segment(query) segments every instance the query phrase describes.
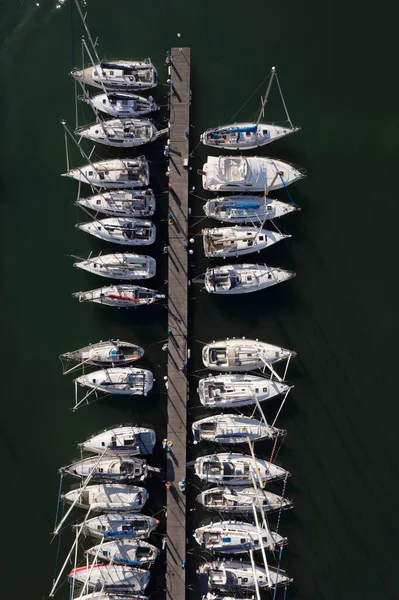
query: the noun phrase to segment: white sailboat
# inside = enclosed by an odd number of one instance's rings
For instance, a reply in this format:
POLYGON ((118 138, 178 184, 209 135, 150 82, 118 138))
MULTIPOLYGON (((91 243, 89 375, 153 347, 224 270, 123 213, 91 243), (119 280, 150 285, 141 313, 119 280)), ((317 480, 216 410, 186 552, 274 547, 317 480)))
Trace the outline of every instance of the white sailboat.
MULTIPOLYGON (((130 594, 127 597, 125 594, 121 595, 113 593, 110 594, 105 592, 99 591, 101 592, 92 592, 88 594, 80 595, 77 600, 127 600, 128 597, 131 600, 149 600, 149 597, 145 596, 141 594, 130 594)), ((227 598, 224 600, 228 600, 227 598)))
POLYGON ((145 541, 141 540, 123 540, 111 541, 92 547, 86 551, 86 554, 97 556, 98 560, 110 561, 114 564, 122 564, 128 566, 149 566, 153 564, 160 553, 159 549, 145 541))
POLYGON ((204 346, 202 350, 202 358, 204 366, 210 369, 227 372, 233 371, 246 372, 253 370, 260 369, 264 370, 266 365, 271 365, 283 361, 287 361, 296 356, 295 352, 281 347, 257 340, 242 338, 227 338, 226 340, 214 341, 204 346))
POLYGON ((144 352, 143 348, 132 343, 118 340, 109 340, 87 345, 77 350, 65 353, 60 355, 60 359, 80 363, 103 366, 110 366, 118 364, 128 364, 137 360, 143 356, 144 352))
POLYGON ((155 67, 149 58, 140 61, 136 60, 127 61, 123 60, 107 61, 103 60, 98 64, 88 66, 82 69, 73 69, 71 75, 77 80, 87 85, 112 91, 141 91, 154 88, 158 82, 158 75, 155 67))
POLYGON ((125 426, 121 425, 103 431, 92 436, 85 441, 77 445, 84 451, 100 454, 107 450, 107 454, 114 453, 120 455, 131 456, 139 454, 146 455, 151 454, 156 441, 156 435, 154 430, 149 428, 132 426, 125 426))
POLYGON ((96 591, 129 592, 140 592, 144 591, 148 584, 150 579, 150 572, 146 570, 128 566, 110 564, 106 565, 102 564, 92 564, 72 569, 68 576, 70 579, 85 585, 88 588, 96 591))
POLYGON ((145 119, 117 118, 106 121, 100 121, 87 125, 79 127, 75 130, 75 135, 89 140, 93 142, 112 147, 127 148, 137 147, 154 141, 159 137, 160 133, 155 126, 150 120, 145 119))
POLYGON ((108 218, 77 224, 76 227, 85 232, 103 240, 117 244, 124 245, 132 245, 139 246, 154 244, 156 237, 156 227, 150 220, 123 218, 122 217, 114 218, 110 217, 108 218))
POLYGON ((150 217, 154 215, 156 207, 156 202, 154 194, 151 189, 143 190, 127 190, 123 189, 98 194, 83 198, 79 198, 76 203, 78 206, 95 211, 95 212, 117 217, 129 217, 131 218, 150 217))
POLYGON ((156 260, 150 256, 131 253, 116 253, 114 254, 102 254, 83 260, 74 263, 74 266, 94 274, 104 277, 125 280, 148 279, 156 275, 156 260))
POLYGON ((226 554, 238 554, 247 553, 251 550, 256 551, 262 547, 268 550, 273 551, 287 543, 287 539, 275 532, 260 528, 247 522, 235 521, 221 521, 213 523, 212 522, 195 529, 193 536, 197 543, 201 546, 203 551, 208 551, 226 554))
MULTIPOLYGON (((234 592, 238 593, 242 592, 255 591, 258 587, 272 589, 277 586, 287 586, 292 580, 282 570, 278 570, 272 567, 268 567, 268 571, 264 568, 254 564, 238 561, 215 561, 208 563, 203 563, 199 568, 199 573, 206 576, 209 589, 219 590, 223 592, 234 592)), ((219 599, 219 596, 214 597, 219 599)))
MULTIPOLYGON (((90 478, 90 480, 97 481, 124 482, 143 481, 154 472, 160 473, 160 469, 149 466, 146 461, 140 458, 126 457, 105 454, 100 458, 96 456, 82 459, 62 468, 60 472, 82 479, 90 478)), ((138 487, 136 491, 140 491, 138 487)))
POLYGON ((115 484, 113 485, 89 485, 84 490, 76 489, 72 490, 61 496, 62 500, 70 504, 75 503, 75 506, 93 512, 107 512, 140 511, 144 506, 148 499, 149 495, 146 489, 134 486, 120 485, 115 484))
POLYGON ((85 520, 83 524, 79 523, 72 526, 75 529, 79 529, 83 526, 82 533, 95 538, 102 538, 106 540, 130 538, 146 538, 159 525, 160 521, 152 517, 138 513, 107 513, 85 520))
POLYGON ((91 96, 85 95, 78 98, 92 107, 94 111, 99 111, 113 117, 129 117, 131 118, 144 116, 160 109, 151 95, 147 98, 133 94, 113 92, 102 93, 91 96))
POLYGON ((249 439, 252 443, 263 439, 274 439, 279 436, 284 435, 285 431, 271 426, 266 422, 241 415, 231 414, 219 414, 198 420, 193 423, 192 428, 194 445, 202 441, 215 442, 222 444, 238 444, 247 443, 249 439))
POLYGON ((263 192, 265 188, 269 191, 285 187, 305 177, 305 171, 289 163, 277 159, 261 157, 208 156, 207 161, 199 172, 202 176, 202 183, 205 190, 217 192, 221 191, 242 192, 263 192))
POLYGON ((229 408, 247 406, 275 398, 288 392, 292 388, 288 385, 274 379, 267 379, 263 377, 245 374, 225 374, 221 375, 210 376, 200 379, 198 389, 199 397, 202 405, 212 409, 217 408, 229 408))
POLYGON ((207 258, 218 258, 237 257, 255 252, 259 252, 284 239, 292 237, 276 231, 247 226, 237 226, 231 227, 208 228, 202 229, 204 253, 207 258))
POLYGON ((232 195, 230 196, 220 197, 207 201, 203 207, 204 212, 207 216, 223 222, 242 224, 246 223, 256 225, 268 220, 276 219, 300 209, 296 205, 269 198, 265 196, 241 195, 232 195))
POLYGON ((199 494, 196 499, 202 505, 205 510, 215 510, 222 513, 237 514, 244 514, 253 515, 254 507, 256 511, 271 512, 293 508, 292 502, 283 497, 273 493, 265 489, 251 487, 233 487, 235 486, 223 487, 217 487, 208 489, 199 494))
POLYGON ((240 485, 247 486, 252 484, 253 477, 260 482, 265 482, 284 478, 289 475, 288 471, 274 464, 259 458, 254 461, 252 456, 230 452, 232 453, 220 453, 198 457, 194 463, 195 474, 203 481, 220 485, 240 485))
POLYGON ((153 376, 151 371, 128 366, 126 367, 115 367, 103 369, 84 374, 75 379, 75 384, 105 393, 117 395, 142 395, 146 396, 153 386, 153 376))
POLYGON ((99 188, 108 188, 112 189, 123 188, 140 188, 149 186, 149 168, 147 160, 143 155, 137 158, 123 159, 110 159, 100 161, 70 170, 62 175, 99 188))
POLYGON ((71 294, 81 302, 91 302, 119 308, 132 308, 154 304, 158 301, 165 298, 165 295, 158 292, 141 286, 124 284, 120 285, 111 285, 84 292, 82 291, 71 294))
POLYGON ((210 268, 209 267, 203 276, 192 280, 196 283, 200 283, 203 278, 204 283, 204 287, 208 293, 231 295, 250 293, 266 289, 289 280, 295 276, 294 272, 278 267, 272 267, 265 264, 245 264, 226 265, 210 268))

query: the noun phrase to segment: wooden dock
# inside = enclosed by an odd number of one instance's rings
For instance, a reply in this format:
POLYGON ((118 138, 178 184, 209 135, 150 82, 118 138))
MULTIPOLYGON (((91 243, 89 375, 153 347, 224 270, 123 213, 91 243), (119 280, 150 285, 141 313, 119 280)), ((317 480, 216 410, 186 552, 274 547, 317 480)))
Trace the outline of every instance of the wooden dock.
POLYGON ((190 48, 172 48, 169 69, 169 78, 171 82, 169 148, 169 174, 168 277, 168 418, 167 439, 173 443, 167 458, 167 478, 170 488, 167 492, 167 517, 166 521, 167 549, 166 585, 167 597, 176 600, 184 600, 186 587, 185 567, 186 555, 186 495, 180 491, 178 484, 186 475, 186 448, 187 400, 188 396, 186 363, 187 359, 187 307, 188 273, 188 179, 190 90, 190 48))

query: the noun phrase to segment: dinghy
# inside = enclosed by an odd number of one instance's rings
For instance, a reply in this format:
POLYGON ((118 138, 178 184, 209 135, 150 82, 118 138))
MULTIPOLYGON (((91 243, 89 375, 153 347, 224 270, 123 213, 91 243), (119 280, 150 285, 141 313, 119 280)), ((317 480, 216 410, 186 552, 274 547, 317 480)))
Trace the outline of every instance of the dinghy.
POLYGON ((276 243, 291 236, 270 230, 253 227, 236 225, 235 227, 230 227, 202 229, 204 253, 207 258, 216 258, 237 257, 266 249, 276 243))
MULTIPOLYGON (((264 369, 266 365, 271 365, 283 361, 289 360, 297 355, 295 352, 267 343, 249 339, 228 338, 225 340, 215 341, 204 346, 202 350, 202 358, 204 366, 210 369, 227 372, 232 371, 236 371, 245 372, 258 369, 264 369)), ((264 385, 268 384, 265 380, 264 385)))
POLYGON ((204 287, 208 293, 231 295, 250 293, 266 289, 289 280, 295 276, 294 272, 277 267, 272 267, 265 264, 237 264, 233 265, 224 265, 219 267, 209 268, 202 277, 197 278, 193 280, 196 284, 204 280, 204 287))
POLYGON ((156 275, 156 260, 150 256, 131 253, 116 253, 114 254, 102 254, 74 263, 74 266, 94 274, 104 277, 125 280, 148 279, 156 275))
POLYGON ((271 551, 281 547, 287 543, 287 539, 278 534, 245 522, 235 521, 222 521, 215 523, 211 523, 195 529, 193 536, 197 543, 201 546, 203 551, 207 551, 216 552, 224 554, 240 554, 260 550, 262 547, 271 551))
POLYGON ((108 90, 120 90, 127 91, 146 90, 156 87, 158 80, 157 70, 149 58, 139 61, 128 61, 124 60, 108 61, 103 60, 98 64, 81 69, 73 69, 71 75, 77 80, 85 84, 108 90))
POLYGON ((111 285, 84 292, 78 292, 71 294, 81 302, 91 302, 119 308, 132 308, 154 304, 158 301, 165 298, 165 294, 160 294, 155 290, 149 289, 141 286, 133 285, 111 285))
POLYGON ((80 96, 79 99, 92 107, 94 111, 99 111, 107 114, 113 117, 139 117, 144 116, 152 112, 159 110, 159 106, 155 102, 151 95, 147 98, 133 94, 112 92, 114 93, 103 93, 92 96, 80 96))
POLYGON ((100 458, 96 456, 82 459, 62 468, 60 473, 66 473, 78 478, 85 479, 90 476, 91 480, 95 481, 126 482, 143 481, 154 472, 159 473, 161 469, 148 466, 146 461, 140 458, 122 457, 106 454, 100 458))
POLYGON ((296 205, 265 197, 246 195, 233 195, 229 196, 221 197, 206 202, 203 208, 207 216, 223 222, 241 224, 248 223, 255 224, 260 224, 267 220, 276 219, 300 209, 296 205))
POLYGON ((303 178, 305 174, 303 170, 286 162, 272 158, 256 157, 209 156, 201 171, 203 188, 210 191, 255 192, 263 192, 265 188, 269 191, 279 189, 287 186, 303 178))
POLYGON ((117 244, 126 245, 139 245, 141 246, 153 244, 156 238, 156 227, 151 221, 142 219, 118 218, 113 218, 108 218, 77 224, 76 227, 83 231, 103 240, 117 244))
POLYGON ((110 159, 88 164, 78 168, 70 170, 62 175, 99 188, 141 188, 149 185, 149 168, 148 163, 145 157, 141 157, 128 159, 110 159))
POLYGON ((122 540, 112 541, 106 542, 88 549, 85 553, 93 556, 97 556, 98 560, 110 561, 114 564, 121 564, 131 566, 148 566, 154 563, 160 552, 158 548, 142 540, 122 540))
POLYGON ((291 389, 288 385, 276 380, 245 374, 227 374, 225 375, 210 376, 200 380, 198 390, 201 404, 209 408, 225 408, 240 407, 254 404, 274 398, 286 393, 291 389))
POLYGON ((107 454, 114 453, 120 455, 131 456, 139 454, 146 455, 151 454, 156 441, 156 435, 154 430, 145 427, 127 426, 121 426, 108 429, 94 435, 78 446, 84 451, 102 454, 106 448, 107 454))
MULTIPOLYGON (((149 495, 146 489, 134 486, 120 485, 89 485, 84 490, 76 489, 72 490, 61 496, 64 501, 71 504, 75 502, 75 506, 93 512, 107 512, 140 511, 144 506, 148 499, 149 495)), ((68 467, 62 470, 75 475, 68 467)))
POLYGON ((203 505, 205 510, 215 510, 222 513, 253 515, 254 508, 260 512, 271 512, 293 508, 293 503, 283 497, 261 488, 247 487, 238 487, 230 486, 228 487, 217 487, 206 490, 197 496, 196 501, 203 505))
POLYGON ((154 194, 151 189, 143 190, 126 190, 122 189, 98 194, 84 198, 79 198, 76 203, 78 206, 95 211, 97 213, 103 213, 111 216, 136 218, 143 217, 150 217, 154 215, 156 206, 156 202, 154 194))
POLYGON ((285 478, 289 475, 288 471, 274 464, 256 457, 256 465, 250 455, 234 453, 217 453, 217 454, 198 457, 194 462, 194 466, 195 474, 203 481, 220 485, 243 485, 247 486, 252 484, 253 479, 263 482, 285 478))
MULTIPOLYGON (((277 586, 287 586, 292 580, 280 569, 278 570, 269 566, 267 571, 258 565, 239 561, 215 561, 201 564, 199 568, 199 574, 205 575, 209 588, 227 592, 240 593, 244 592, 255 591, 258 587, 272 589, 277 586)), ((219 595, 212 598, 219 598, 219 595)))
POLYGON ((74 568, 68 575, 69 579, 87 586, 87 588, 97 591, 130 593, 128 592, 139 592, 144 591, 150 580, 150 572, 146 570, 128 566, 110 564, 106 565, 102 564, 92 564, 86 566, 74 568))
MULTIPOLYGON (((95 538, 113 539, 134 538, 145 538, 161 523, 158 519, 137 513, 110 513, 97 516, 89 519, 84 522, 82 531, 85 534, 95 538)), ((80 529, 83 525, 79 523, 72 526, 75 529, 80 529)))
POLYGON ((115 367, 103 369, 84 374, 74 380, 75 384, 105 393, 117 395, 142 395, 146 396, 153 386, 153 375, 151 371, 128 366, 126 367, 115 367))
POLYGON ((90 344, 77 350, 65 353, 60 355, 60 359, 80 363, 103 366, 122 365, 134 362, 143 356, 144 352, 143 348, 132 343, 118 340, 110 340, 93 344, 90 344))
POLYGON ((203 441, 215 442, 221 444, 237 444, 258 441, 264 439, 274 439, 285 434, 284 430, 273 427, 263 421, 244 416, 233 414, 221 414, 204 418, 194 422, 192 428, 194 444, 203 441))
POLYGON ((85 138, 93 142, 112 147, 128 148, 137 147, 155 141, 159 136, 158 131, 151 121, 147 119, 140 119, 119 118, 106 121, 102 121, 79 127, 75 131, 76 136, 85 138))

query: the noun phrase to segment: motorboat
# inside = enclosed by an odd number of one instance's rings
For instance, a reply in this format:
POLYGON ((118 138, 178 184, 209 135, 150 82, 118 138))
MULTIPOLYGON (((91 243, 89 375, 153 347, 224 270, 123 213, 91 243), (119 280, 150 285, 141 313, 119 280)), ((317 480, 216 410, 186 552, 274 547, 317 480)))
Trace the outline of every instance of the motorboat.
POLYGON ((79 127, 75 131, 76 136, 87 139, 93 142, 112 147, 128 148, 137 147, 155 141, 159 136, 158 131, 154 124, 147 119, 117 118, 106 121, 102 121, 79 127))
POLYGON ((104 538, 105 540, 131 538, 146 538, 159 524, 159 520, 149 516, 134 512, 130 513, 109 513, 100 515, 86 520, 82 523, 78 523, 72 526, 75 529, 82 530, 83 534, 96 538, 104 538))
POLYGON ((141 246, 153 244, 156 238, 156 227, 151 221, 142 219, 136 219, 117 217, 108 217, 108 218, 77 224, 76 227, 85 232, 106 241, 122 245, 130 245, 141 246))
POLYGON ((149 428, 132 426, 125 426, 121 425, 103 431, 92 436, 78 445, 83 451, 101 454, 107 449, 107 454, 114 453, 119 455, 130 456, 139 454, 143 455, 147 455, 151 454, 156 441, 156 435, 154 430, 149 428))
POLYGON ((88 588, 97 591, 128 592, 139 592, 144 591, 150 580, 150 571, 124 565, 108 564, 100 564, 92 564, 72 569, 68 576, 69 579, 84 585, 88 588))
POLYGON ((75 379, 75 384, 83 387, 87 387, 105 393, 117 395, 142 395, 146 396, 153 386, 153 374, 150 370, 136 368, 131 366, 125 367, 112 367, 99 370, 84 374, 75 379))
MULTIPOLYGON (((208 268, 202 278, 204 283, 204 287, 208 293, 231 295, 250 293, 266 289, 295 277, 295 273, 291 271, 277 267, 272 267, 265 264, 247 264, 224 265, 218 267, 208 268)), ((198 278, 195 282, 199 282, 202 279, 198 278)))
POLYGON ((155 290, 135 285, 122 285, 112 285, 99 288, 93 290, 77 292, 72 295, 81 302, 91 302, 104 305, 121 308, 132 308, 149 305, 153 304, 165 298, 165 295, 159 293, 155 290))
MULTIPOLYGON (((94 512, 106 512, 140 511, 144 506, 148 499, 149 495, 146 489, 135 486, 119 485, 116 484, 112 485, 89 485, 84 489, 74 489, 61 496, 64 501, 71 504, 74 503, 77 507, 94 512)), ((68 466, 64 471, 71 473, 68 466)), ((97 479, 94 475, 93 479, 97 479)))
POLYGON ((150 89, 156 87, 158 80, 157 70, 149 58, 140 61, 136 60, 129 61, 125 60, 108 61, 104 60, 98 64, 88 66, 85 68, 72 70, 71 75, 77 80, 85 84, 108 90, 134 91, 150 89))
POLYGON ((141 190, 132 190, 122 189, 102 193, 83 198, 77 200, 76 205, 88 209, 95 211, 95 212, 117 217, 129 217, 131 218, 150 217, 154 215, 156 207, 156 201, 154 193, 151 189, 141 190))
POLYGON ((147 98, 133 94, 125 93, 112 92, 107 94, 103 93, 97 94, 93 96, 81 96, 78 98, 90 106, 95 111, 99 111, 113 117, 141 117, 160 109, 151 95, 147 98))
POLYGON ((140 188, 149 186, 149 168, 147 160, 143 155, 137 158, 113 159, 103 160, 95 163, 91 163, 78 168, 72 169, 62 175, 99 188, 107 188, 111 189, 124 188, 140 188))
POLYGON ((286 470, 260 458, 256 458, 256 463, 251 456, 237 453, 218 453, 211 455, 207 455, 199 457, 194 461, 194 466, 195 474, 203 481, 220 485, 241 485, 245 486, 252 485, 253 479, 263 482, 286 478, 289 474, 286 470))
POLYGON ((102 254, 79 261, 74 263, 74 266, 94 274, 104 277, 125 280, 148 279, 156 275, 156 260, 150 256, 131 253, 115 253, 113 254, 102 254))
POLYGON ((109 340, 87 345, 77 350, 65 353, 60 355, 60 359, 80 363, 91 365, 105 366, 124 365, 134 362, 144 355, 144 349, 137 345, 132 343, 118 340, 109 340))
POLYGON ((194 444, 202 441, 215 442, 222 444, 241 444, 249 441, 253 442, 265 439, 274 439, 285 434, 284 430, 276 428, 263 421, 241 415, 233 414, 220 414, 199 419, 193 423, 192 428, 194 444))
POLYGON ((153 564, 160 553, 159 549, 147 542, 142 540, 135 540, 123 539, 119 540, 106 542, 88 549, 85 554, 97 557, 98 560, 109 561, 115 564, 121 564, 129 566, 148 566, 153 564))
POLYGON ((204 253, 207 258, 216 258, 237 257, 266 249, 276 243, 291 236, 275 231, 253 227, 237 225, 233 227, 207 228, 202 230, 204 253))
POLYGON ((262 547, 271 551, 281 547, 287 543, 287 539, 275 532, 269 531, 263 528, 259 528, 255 525, 246 522, 236 521, 220 521, 214 523, 212 522, 195 529, 193 536, 197 543, 201 546, 203 551, 208 551, 226 554, 240 554, 260 550, 262 547))
POLYGON ((60 473, 65 473, 81 479, 85 479, 89 477, 93 481, 99 481, 103 482, 108 481, 118 483, 126 482, 143 481, 154 472, 159 473, 160 469, 148 465, 144 459, 129 457, 123 457, 106 454, 100 458, 96 456, 82 459, 62 468, 60 473))
POLYGON ((285 394, 291 389, 289 385, 274 379, 269 379, 252 375, 242 374, 222 374, 224 375, 209 376, 200 380, 198 388, 199 397, 202 405, 211 408, 229 408, 246 406, 251 405, 278 397, 280 395, 285 394))
POLYGON ((204 366, 210 369, 227 372, 233 371, 246 372, 253 370, 260 369, 264 370, 266 365, 272 365, 279 362, 288 360, 295 356, 296 353, 281 347, 257 340, 242 338, 227 338, 226 340, 216 341, 205 345, 202 350, 202 358, 204 366))
MULTIPOLYGON (((287 586, 292 580, 280 569, 276 569, 269 566, 267 572, 265 568, 257 565, 240 561, 215 561, 201 564, 199 568, 200 577, 205 576, 208 588, 223 591, 236 593, 255 591, 258 587, 272 589, 277 586, 287 586)), ((220 598, 215 596, 215 600, 220 598)))
POLYGON ((211 129, 206 130, 200 137, 201 141, 204 145, 231 150, 252 150, 261 147, 300 130, 296 127, 282 126, 267 123, 245 122, 235 123, 229 125, 224 125, 211 129))
POLYGON ((246 487, 233 487, 235 486, 223 487, 219 486, 205 490, 197 496, 196 500, 201 504, 205 510, 215 510, 221 513, 253 515, 254 508, 260 512, 271 512, 289 509, 293 507, 292 502, 283 497, 262 488, 246 487))
POLYGON ((199 172, 202 176, 202 183, 205 190, 217 192, 221 191, 244 192, 263 192, 265 188, 270 191, 285 187, 305 177, 305 171, 289 163, 272 158, 258 157, 208 156, 207 161, 199 172))
POLYGON ((294 204, 268 198, 264 196, 242 195, 231 195, 210 200, 205 203, 203 207, 206 216, 216 219, 223 222, 242 224, 246 223, 256 225, 268 220, 276 219, 300 209, 294 204))

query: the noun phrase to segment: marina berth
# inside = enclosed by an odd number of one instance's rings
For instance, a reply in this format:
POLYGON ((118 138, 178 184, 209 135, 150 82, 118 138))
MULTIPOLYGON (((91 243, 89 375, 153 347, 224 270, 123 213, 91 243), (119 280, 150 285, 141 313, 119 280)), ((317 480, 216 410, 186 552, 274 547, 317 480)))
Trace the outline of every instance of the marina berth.
POLYGON ((216 192, 222 191, 241 192, 263 192, 266 188, 268 192, 285 187, 305 177, 305 172, 300 168, 283 161, 271 158, 258 157, 208 156, 201 172, 203 189, 216 192))
POLYGON ((156 238, 156 227, 151 221, 142 219, 118 218, 109 218, 77 224, 76 227, 85 232, 103 240, 117 244, 124 245, 132 245, 139 246, 150 245, 154 243, 156 238))
POLYGON ((236 225, 235 227, 207 228, 202 230, 204 253, 207 258, 216 258, 237 257, 266 249, 274 244, 291 236, 280 233, 275 231, 253 227, 236 225))
POLYGON ((145 541, 139 539, 135 540, 124 539, 120 540, 106 542, 88 549, 85 553, 91 556, 96 556, 97 560, 110 561, 114 564, 120 564, 128 566, 149 566, 153 564, 160 553, 159 549, 145 541))
MULTIPOLYGON (((207 584, 210 590, 219 590, 222 592, 242 592, 255 591, 257 587, 261 588, 272 589, 277 586, 287 586, 292 580, 282 571, 269 566, 267 570, 255 564, 238 561, 223 562, 215 561, 213 562, 200 564, 199 573, 204 576, 201 587, 207 584)), ((218 596, 214 596, 215 600, 220 598, 218 596)))
POLYGON ((101 454, 106 450, 107 454, 114 453, 119 455, 130 456, 139 454, 143 455, 147 455, 151 454, 156 441, 156 435, 154 430, 149 428, 132 426, 125 426, 121 425, 103 431, 92 436, 77 446, 83 451, 101 454))
POLYGON ((72 526, 73 529, 79 529, 83 527, 83 534, 96 538, 104 538, 105 540, 131 538, 137 539, 148 537, 153 530, 158 526, 159 520, 142 514, 141 513, 112 513, 104 514, 85 520, 84 523, 79 523, 72 526))
POLYGON ((75 131, 76 136, 87 139, 95 143, 113 147, 129 148, 136 147, 155 141, 159 137, 159 133, 154 124, 149 119, 140 119, 119 118, 106 121, 102 121, 79 127, 75 131))
POLYGON ((156 202, 154 194, 151 189, 141 190, 134 190, 123 189, 105 192, 87 197, 78 199, 75 205, 88 209, 95 211, 95 212, 117 217, 128 217, 132 218, 149 217, 154 215, 156 207, 156 202))
POLYGON ((273 551, 281 547, 287 543, 287 539, 276 533, 256 526, 246 522, 234 521, 220 521, 215 523, 211 523, 195 529, 193 536, 196 541, 201 547, 202 551, 208 551, 226 554, 240 554, 260 550, 262 547, 268 550, 273 551))
POLYGON ((206 490, 199 494, 196 499, 202 505, 205 510, 214 510, 221 513, 253 515, 254 510, 261 512, 271 512, 289 509, 293 507, 292 502, 283 497, 261 488, 254 488, 252 485, 248 487, 236 487, 232 486, 226 487, 217 487, 206 490))
POLYGON ((194 445, 202 441, 215 442, 222 444, 239 444, 258 441, 264 439, 274 439, 285 434, 285 431, 271 426, 266 422, 240 415, 232 414, 219 414, 201 419, 193 423, 192 428, 194 445))
POLYGON ((232 196, 219 197, 215 199, 207 201, 203 207, 206 216, 228 223, 247 224, 261 224, 265 221, 275 219, 301 209, 295 205, 262 196, 244 195, 230 195, 232 196))
POLYGON ((153 386, 153 375, 151 371, 128 366, 126 367, 113 367, 99 370, 84 374, 75 379, 75 384, 105 393, 117 395, 142 395, 146 396, 153 386))
POLYGON ((145 306, 153 304, 165 298, 165 295, 159 293, 155 290, 135 285, 111 285, 84 292, 78 292, 71 294, 81 302, 91 302, 119 308, 135 308, 141 306, 145 306))
POLYGON ((88 85, 112 91, 116 90, 129 91, 147 90, 156 87, 158 80, 157 70, 149 58, 140 61, 136 60, 129 61, 123 60, 107 61, 103 60, 98 64, 81 69, 76 69, 72 70, 71 75, 77 80, 88 85))
POLYGON ((70 170, 63 175, 98 188, 108 188, 112 189, 123 188, 140 188, 149 186, 149 168, 147 160, 143 155, 137 158, 125 159, 110 159, 88 164, 78 168, 70 170))
POLYGON ((74 263, 74 266, 89 272, 103 277, 124 280, 148 279, 156 275, 156 263, 155 259, 149 256, 130 253, 116 253, 114 254, 102 254, 74 263))
POLYGON ((80 100, 91 106, 94 111, 99 111, 113 117, 140 117, 160 109, 151 95, 147 98, 133 94, 113 92, 108 93, 102 93, 91 96, 87 95, 78 97, 80 100))
POLYGON ((99 366, 113 366, 117 364, 128 364, 137 360, 144 355, 144 349, 137 345, 132 343, 118 340, 109 340, 87 345, 77 350, 65 353, 60 355, 60 359, 63 360, 99 366))
POLYGON ((251 456, 247 455, 229 452, 231 453, 220 453, 198 457, 194 462, 194 466, 195 474, 203 481, 220 485, 240 485, 247 486, 252 484, 254 478, 260 483, 285 478, 289 475, 288 471, 274 464, 259 458, 255 461, 251 456))
MULTIPOLYGON (((246 406, 251 405, 278 397, 279 395, 286 394, 292 387, 282 382, 272 379, 244 374, 226 374, 222 375, 209 376, 200 380, 197 391, 202 405, 212 409, 215 408, 229 408, 246 406)), ((259 366, 253 368, 263 368, 259 366)))
POLYGON ((265 123, 247 122, 242 122, 229 125, 224 125, 205 131, 200 137, 201 141, 204 145, 231 150, 243 151, 256 149, 300 130, 294 126, 294 128, 265 123))
MULTIPOLYGON (((225 265, 208 269, 203 276, 204 287, 208 293, 231 295, 250 293, 266 289, 289 280, 295 276, 294 272, 277 267, 272 267, 265 264, 236 264, 234 265, 225 265)), ((200 278, 194 281, 199 282, 200 278)))
MULTIPOLYGON (((148 466, 144 459, 128 457, 120 457, 118 456, 105 454, 100 458, 96 456, 82 459, 62 468, 60 472, 82 479, 89 477, 93 482, 98 481, 108 481, 118 483, 126 482, 143 481, 154 472, 159 473, 161 469, 148 466)), ((105 491, 109 490, 113 494, 113 489, 105 486, 105 491)), ((137 494, 142 488, 136 488, 137 494)), ((119 490, 118 485, 115 490, 119 490)), ((129 491, 134 491, 132 487, 129 491)))
POLYGON ((245 372, 258 369, 264 370, 265 365, 271 365, 283 361, 287 361, 296 356, 296 352, 257 340, 242 338, 227 338, 226 340, 214 341, 203 346, 202 353, 202 359, 204 366, 210 369, 227 372, 234 371, 245 372))
POLYGON ((146 570, 128 566, 110 564, 106 565, 102 564, 92 564, 72 569, 68 576, 70 580, 73 580, 78 583, 85 585, 90 589, 96 590, 118 592, 139 592, 144 591, 148 584, 150 579, 150 572, 146 570))
MULTIPOLYGON (((146 489, 134 486, 120 485, 90 485, 83 489, 74 489, 61 496, 61 499, 70 504, 75 503, 75 506, 93 512, 107 512, 140 511, 143 507, 148 499, 149 495, 146 489)), ((71 469, 72 465, 60 471, 76 475, 71 469)))

